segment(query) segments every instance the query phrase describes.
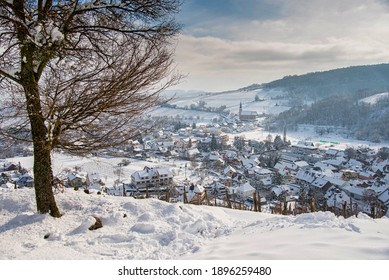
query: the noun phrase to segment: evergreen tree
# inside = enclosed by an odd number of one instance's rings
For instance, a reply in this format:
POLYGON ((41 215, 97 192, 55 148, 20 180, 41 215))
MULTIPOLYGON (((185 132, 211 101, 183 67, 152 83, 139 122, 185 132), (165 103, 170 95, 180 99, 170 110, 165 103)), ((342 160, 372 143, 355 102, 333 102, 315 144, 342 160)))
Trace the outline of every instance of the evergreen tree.
POLYGON ((218 145, 217 140, 215 134, 212 134, 211 142, 210 145, 210 149, 214 151, 218 149, 218 145))

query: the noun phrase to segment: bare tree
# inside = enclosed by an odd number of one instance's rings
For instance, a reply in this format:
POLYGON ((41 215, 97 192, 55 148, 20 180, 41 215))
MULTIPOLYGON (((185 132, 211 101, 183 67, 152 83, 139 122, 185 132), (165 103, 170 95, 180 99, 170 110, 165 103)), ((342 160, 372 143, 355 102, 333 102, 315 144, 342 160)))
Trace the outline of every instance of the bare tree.
POLYGON ((179 74, 175 74, 173 66, 174 40, 180 28, 173 16, 177 13, 180 6, 180 0, 105 0, 100 1, 80 0, 37 0, 0 0, 0 71, 1 95, 3 102, 0 113, 0 132, 8 137, 32 142, 34 149, 34 171, 35 189, 38 211, 57 217, 61 215, 57 207, 52 190, 51 150, 58 148, 76 154, 83 154, 109 146, 122 144, 148 127, 140 119, 141 114, 161 101, 159 93, 166 88, 178 82, 180 78, 179 74))
POLYGON ((362 193, 362 200, 370 206, 375 206, 377 201, 377 195, 375 191, 371 189, 365 189, 362 193))

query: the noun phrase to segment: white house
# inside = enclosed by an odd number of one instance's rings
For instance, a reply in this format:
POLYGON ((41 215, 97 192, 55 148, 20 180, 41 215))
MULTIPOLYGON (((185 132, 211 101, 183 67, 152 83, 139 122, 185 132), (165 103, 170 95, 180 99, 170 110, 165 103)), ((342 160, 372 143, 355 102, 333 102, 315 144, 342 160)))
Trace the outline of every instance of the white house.
POLYGON ((248 183, 246 183, 236 188, 235 189, 236 194, 241 198, 245 198, 254 195, 252 194, 256 191, 254 187, 253 187, 248 183))
POLYGON ((145 187, 149 185, 167 185, 172 183, 173 181, 173 173, 169 170, 166 168, 150 168, 146 166, 142 171, 137 171, 132 174, 131 177, 132 184, 133 184, 137 187, 145 187))

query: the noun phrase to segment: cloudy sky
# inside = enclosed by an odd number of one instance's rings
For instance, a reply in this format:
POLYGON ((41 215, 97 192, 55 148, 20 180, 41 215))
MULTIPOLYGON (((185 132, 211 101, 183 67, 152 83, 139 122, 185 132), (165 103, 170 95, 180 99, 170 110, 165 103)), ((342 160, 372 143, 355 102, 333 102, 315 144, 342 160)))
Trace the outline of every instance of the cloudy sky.
POLYGON ((389 62, 389 0, 185 0, 177 19, 184 25, 176 50, 177 69, 188 76, 175 88, 214 91, 219 91, 235 89, 255 83, 269 82, 287 75, 302 74, 356 65, 383 63, 389 62))

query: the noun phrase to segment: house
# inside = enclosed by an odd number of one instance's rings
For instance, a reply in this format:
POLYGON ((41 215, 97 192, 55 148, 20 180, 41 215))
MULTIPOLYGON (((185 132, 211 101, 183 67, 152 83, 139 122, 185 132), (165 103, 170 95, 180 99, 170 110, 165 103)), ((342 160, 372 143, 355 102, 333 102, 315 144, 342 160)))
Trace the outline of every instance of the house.
POLYGON ((90 182, 88 176, 89 175, 85 172, 72 172, 68 174, 67 178, 68 182, 68 186, 71 187, 75 188, 76 187, 78 188, 85 187, 89 186, 90 182))
POLYGON ((298 167, 296 164, 292 163, 282 162, 278 162, 274 167, 274 171, 279 173, 284 176, 287 175, 291 174, 293 171, 293 173, 297 172, 298 168, 298 167))
POLYGON ((100 174, 93 172, 95 173, 92 173, 88 174, 89 180, 91 184, 97 184, 103 186, 101 185, 105 185, 105 183, 103 179, 101 178, 100 174))
POLYGON ((309 171, 299 170, 296 175, 295 177, 298 184, 302 186, 310 185, 316 178, 315 173, 309 171))
POLYGON ((372 171, 379 175, 385 173, 389 173, 389 160, 384 160, 386 161, 376 162, 372 165, 372 171))
POLYGON ((16 184, 17 184, 18 188, 23 187, 30 187, 30 188, 34 187, 34 180, 32 176, 31 177, 28 173, 24 173, 19 179, 16 184))
POLYGON ((215 193, 218 196, 225 196, 226 190, 226 186, 220 182, 216 181, 215 181, 209 185, 206 187, 205 187, 207 191, 211 191, 211 193, 215 193))
POLYGON ((230 166, 227 166, 224 170, 223 172, 225 176, 230 177, 232 177, 235 172, 236 174, 236 169, 230 166))
POLYGON ((257 166, 252 169, 254 172, 254 177, 257 179, 261 179, 259 180, 266 179, 271 178, 271 177, 273 174, 274 173, 270 170, 265 168, 261 168, 257 166))
POLYGON ((138 171, 134 172, 131 176, 131 181, 137 188, 144 187, 151 185, 157 186, 162 185, 168 185, 173 183, 173 173, 169 170, 166 168, 150 168, 146 166, 142 171, 138 171))
POLYGON ((103 188, 105 192, 109 195, 120 196, 131 196, 137 194, 138 192, 137 188, 133 185, 129 183, 120 183, 112 187, 105 187, 103 188))
POLYGON ((294 196, 298 195, 300 188, 300 186, 293 184, 289 184, 291 185, 281 185, 275 186, 271 188, 271 194, 273 198, 278 199, 283 199, 287 197, 294 196))
POLYGON ((362 200, 364 195, 364 193, 367 189, 368 190, 370 189, 368 188, 359 187, 358 185, 347 185, 343 187, 343 189, 349 196, 358 200, 362 200))
POLYGON ((226 163, 237 163, 238 161, 238 156, 237 152, 229 150, 227 151, 225 151, 224 155, 224 159, 226 163))
POLYGON ((205 196, 205 187, 200 185, 195 184, 191 183, 193 184, 180 186, 175 187, 175 191, 179 194, 178 199, 180 201, 184 202, 185 197, 184 196, 184 190, 185 192, 186 198, 188 202, 188 203, 197 204, 201 203, 204 200, 205 196))
POLYGON ((370 180, 374 179, 374 178, 376 175, 376 173, 366 170, 368 171, 362 171, 358 173, 358 179, 363 180, 370 180))
POLYGON ((344 202, 349 203, 350 201, 350 196, 344 191, 334 186, 333 186, 329 188, 325 195, 325 198, 327 202, 328 207, 332 208, 333 210, 338 209, 335 211, 339 211, 342 209, 343 205, 344 202))
POLYGON ((297 161, 293 163, 296 165, 297 165, 298 169, 308 170, 310 167, 310 165, 305 161, 297 161))
POLYGON ((19 169, 19 166, 13 163, 7 162, 6 161, 3 165, 3 169, 1 170, 6 171, 15 171, 19 169))
POLYGON ((312 143, 314 142, 306 141, 298 141, 298 143, 291 146, 297 151, 295 152, 303 153, 316 151, 318 148, 312 143))
POLYGON ((329 179, 325 176, 324 176, 316 178, 312 183, 311 186, 317 190, 322 192, 323 194, 327 192, 329 188, 333 186, 329 179))
POLYGON ((241 185, 236 188, 234 188, 235 193, 236 193, 239 198, 244 198, 254 195, 252 194, 256 191, 254 187, 253 187, 248 183, 244 183, 246 184, 241 185))
POLYGON ((193 160, 197 158, 200 154, 200 152, 197 148, 193 148, 193 149, 186 150, 185 153, 185 158, 190 159, 188 160, 193 160))
POLYGON ((328 149, 325 153, 328 158, 332 158, 334 159, 338 156, 339 150, 330 148, 331 149, 328 149))

